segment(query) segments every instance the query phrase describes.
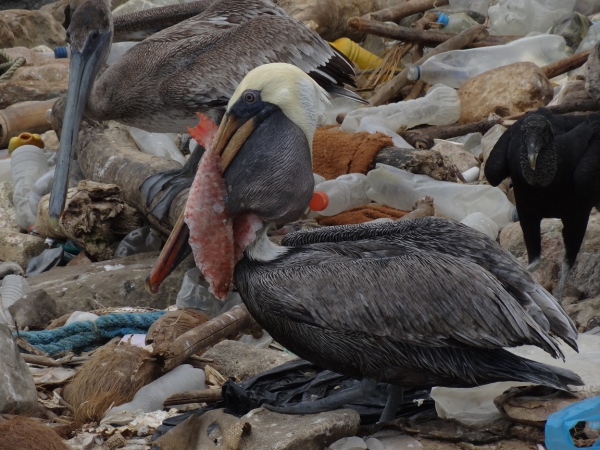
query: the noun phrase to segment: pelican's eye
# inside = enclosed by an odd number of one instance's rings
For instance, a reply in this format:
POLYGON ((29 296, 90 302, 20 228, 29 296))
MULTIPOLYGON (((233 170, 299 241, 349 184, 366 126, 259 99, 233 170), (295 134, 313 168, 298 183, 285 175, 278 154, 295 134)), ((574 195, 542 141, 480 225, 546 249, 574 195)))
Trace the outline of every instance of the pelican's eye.
POLYGON ((247 103, 253 103, 255 102, 257 98, 256 94, 250 91, 246 91, 243 95, 244 101, 247 103))
POLYGON ((93 39, 91 40, 95 40, 97 39, 99 35, 99 32, 96 28, 95 30, 93 30, 90 36, 93 39))

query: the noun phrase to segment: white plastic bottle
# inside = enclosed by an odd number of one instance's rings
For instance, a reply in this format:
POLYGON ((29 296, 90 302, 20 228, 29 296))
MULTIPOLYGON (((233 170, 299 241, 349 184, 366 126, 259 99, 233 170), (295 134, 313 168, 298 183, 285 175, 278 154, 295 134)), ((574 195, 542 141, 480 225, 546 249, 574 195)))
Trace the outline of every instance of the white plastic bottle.
POLYGON ((522 36, 532 32, 546 33, 553 23, 565 14, 572 11, 577 0, 500 0, 497 4, 489 8, 488 12, 489 14, 491 25, 489 29, 491 35, 513 35, 522 36))
POLYGON ((408 78, 415 81, 422 80, 430 84, 441 83, 454 88, 458 88, 468 79, 495 68, 519 62, 531 62, 541 67, 570 56, 566 44, 565 40, 562 36, 545 34, 528 37, 516 40, 507 44, 489 47, 450 51, 433 56, 421 65, 416 65, 408 69, 408 78))
POLYGON ((26 230, 35 222, 36 217, 31 211, 29 194, 36 181, 49 171, 49 167, 47 158, 43 150, 33 145, 25 145, 18 148, 12 153, 11 160, 11 165, 12 175, 14 182, 14 188, 13 203, 16 209, 16 217, 17 221, 22 228, 26 230))
POLYGON ((184 165, 186 161, 180 150, 176 146, 174 141, 167 134, 161 133, 154 133, 130 126, 129 130, 132 137, 141 151, 148 154, 173 160, 183 165, 184 165))
POLYGON ((367 176, 359 173, 353 173, 340 176, 334 180, 329 180, 319 184, 315 188, 315 195, 309 207, 323 216, 332 216, 340 213, 353 207, 360 206, 371 202, 370 198, 365 194, 368 188, 367 180, 367 176))
POLYGON ((383 164, 378 164, 376 169, 370 171, 367 176, 369 187, 366 194, 374 201, 402 210, 411 210, 417 199, 422 198, 429 195, 434 198, 434 205, 437 213, 457 221, 462 221, 470 214, 476 212, 482 213, 491 219, 501 228, 515 221, 517 217, 515 207, 500 189, 487 185, 469 185, 435 180, 429 176, 415 174, 383 164))
POLYGON ((417 99, 373 107, 358 109, 347 114, 339 130, 354 132, 360 127, 362 119, 368 117, 376 121, 394 131, 401 129, 409 129, 421 124, 440 125, 446 125, 456 122, 460 116, 460 101, 457 93, 453 88, 439 84, 431 87, 425 96, 417 99))

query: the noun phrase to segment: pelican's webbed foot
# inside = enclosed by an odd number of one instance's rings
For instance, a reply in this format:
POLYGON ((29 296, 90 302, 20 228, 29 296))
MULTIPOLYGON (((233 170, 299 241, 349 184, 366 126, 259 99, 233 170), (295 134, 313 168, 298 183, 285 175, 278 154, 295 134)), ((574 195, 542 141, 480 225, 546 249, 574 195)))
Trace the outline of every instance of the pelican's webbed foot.
POLYGON ((168 212, 171 205, 176 196, 183 190, 191 186, 195 176, 200 161, 205 150, 203 146, 197 146, 182 168, 157 173, 147 178, 140 187, 141 192, 145 195, 146 203, 148 207, 159 192, 164 191, 162 197, 149 212, 161 220, 168 212))
POLYGON ((359 386, 348 389, 314 401, 306 401, 283 407, 279 407, 266 404, 261 405, 266 409, 279 413, 288 414, 314 414, 334 410, 357 401, 368 395, 376 389, 377 383, 373 380, 363 379, 359 386))

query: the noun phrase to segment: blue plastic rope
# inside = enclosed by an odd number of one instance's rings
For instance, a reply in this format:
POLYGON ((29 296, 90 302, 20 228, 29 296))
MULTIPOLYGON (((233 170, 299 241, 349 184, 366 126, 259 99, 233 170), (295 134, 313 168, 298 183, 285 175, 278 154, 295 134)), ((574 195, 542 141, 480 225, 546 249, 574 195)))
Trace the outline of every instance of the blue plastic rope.
POLYGON ((19 336, 38 349, 51 355, 72 351, 78 353, 91 350, 107 342, 117 336, 123 336, 127 334, 145 334, 152 324, 166 312, 163 311, 147 313, 131 313, 111 314, 99 317, 95 322, 87 321, 79 321, 56 329, 26 332, 20 332, 19 336))

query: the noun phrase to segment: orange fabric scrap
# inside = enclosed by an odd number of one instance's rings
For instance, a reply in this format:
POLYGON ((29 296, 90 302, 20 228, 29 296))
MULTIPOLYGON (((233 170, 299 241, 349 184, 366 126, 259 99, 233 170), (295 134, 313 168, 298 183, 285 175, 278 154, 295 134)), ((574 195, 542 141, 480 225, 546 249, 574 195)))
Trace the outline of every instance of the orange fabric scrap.
POLYGON ((403 211, 383 205, 373 204, 367 204, 369 205, 360 206, 352 208, 337 215, 327 217, 323 216, 316 218, 317 222, 321 225, 328 226, 363 223, 382 218, 389 218, 393 220, 397 220, 410 212, 411 211, 403 211))
POLYGON ((355 133, 345 132, 338 129, 339 125, 328 125, 316 129, 313 141, 313 171, 329 180, 348 173, 361 173, 366 174, 372 167, 373 159, 382 148, 393 146, 392 138, 382 133, 373 134, 365 132, 355 133))

